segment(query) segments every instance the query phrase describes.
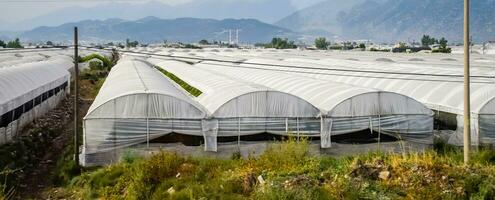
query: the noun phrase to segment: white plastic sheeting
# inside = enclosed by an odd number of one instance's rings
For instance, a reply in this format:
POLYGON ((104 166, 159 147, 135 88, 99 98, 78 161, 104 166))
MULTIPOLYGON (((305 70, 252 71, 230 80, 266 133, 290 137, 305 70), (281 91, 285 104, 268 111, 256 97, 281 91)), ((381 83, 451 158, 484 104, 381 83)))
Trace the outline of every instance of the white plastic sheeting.
POLYGON ((64 91, 68 92, 69 86, 70 75, 65 67, 72 64, 71 59, 54 59, 41 62, 24 64, 13 67, 1 69, 0 74, 0 144, 10 141, 24 125, 42 115, 55 107, 62 98, 66 95, 64 91))
POLYGON ((319 110, 309 103, 299 97, 272 89, 268 87, 249 82, 243 81, 196 68, 186 63, 175 61, 165 61, 153 59, 149 59, 149 61, 159 67, 172 73, 186 82, 190 85, 197 88, 203 92, 203 93, 195 99, 204 106, 209 112, 213 118, 233 118, 264 117, 280 118, 291 117, 315 117, 319 115, 319 110))
POLYGON ((47 59, 47 57, 37 54, 26 54, 19 57, 17 57, 10 59, 3 60, 3 62, 0 62, 0 68, 10 67, 26 63, 29 63, 42 61, 47 59))
POLYGON ((430 143, 433 127, 432 112, 424 106, 413 99, 397 94, 297 76, 285 73, 239 68, 226 67, 217 62, 209 62, 193 65, 182 62, 149 58, 147 62, 133 59, 129 56, 113 68, 84 120, 84 138, 83 163, 97 163, 98 156, 127 147, 146 142, 173 132, 188 135, 203 136, 205 140, 205 151, 217 151, 217 137, 249 135, 266 132, 275 134, 286 135, 292 132, 300 136, 321 137, 321 147, 326 148, 331 147, 331 136, 369 129, 393 135, 407 140, 430 143), (167 71, 203 92, 197 97, 193 97, 150 65, 152 64, 167 71))
POLYGON ((196 135, 202 135, 201 122, 207 115, 203 108, 176 85, 167 79, 163 74, 146 63, 140 60, 124 59, 114 66, 111 71, 84 119, 84 142, 83 155, 86 157, 84 163, 91 162, 91 155, 99 153, 122 148, 136 144, 144 143, 172 132, 196 135))
MULTIPOLYGON (((459 78, 451 77, 425 77, 421 75, 407 74, 399 74, 402 73, 441 74, 458 74, 455 71, 446 69, 442 70, 437 68, 433 70, 423 66, 416 68, 412 66, 406 67, 402 65, 391 63, 354 61, 333 59, 316 60, 310 59, 288 59, 285 61, 265 60, 262 62, 282 65, 296 66, 299 68, 274 66, 268 68, 274 70, 281 70, 295 73, 299 75, 324 80, 330 80, 365 87, 375 88, 380 90, 398 93, 414 98, 426 105, 431 109, 459 115, 463 115, 463 83, 459 78), (394 72, 393 74, 377 73, 382 71, 389 72, 394 72), (340 70, 357 70, 360 72, 354 71, 335 71, 335 69, 340 70)), ((492 141, 490 134, 495 131, 490 120, 490 115, 494 114, 493 110, 488 108, 484 109, 495 97, 495 88, 492 80, 485 78, 473 78, 473 82, 471 85, 471 98, 473 119, 472 136, 474 145, 492 141), (483 120, 483 122, 478 122, 478 120, 483 120)), ((463 120, 458 120, 458 126, 462 129, 463 120)), ((261 62, 260 60, 255 60, 251 62, 261 62)))
MULTIPOLYGON (((208 70, 217 74, 221 74, 242 80, 258 84, 289 94, 302 98, 318 108, 325 118, 333 118, 333 125, 331 131, 333 135, 341 134, 363 130, 370 128, 382 132, 387 132, 391 134, 399 134, 405 139, 417 140, 423 142, 431 142, 431 136, 433 128, 433 112, 417 101, 406 96, 394 93, 386 92, 333 82, 308 78, 288 73, 262 70, 251 64, 234 65, 215 62, 203 62, 194 66, 200 69, 208 70)), ((315 123, 319 125, 320 119, 316 118, 315 123)), ((321 135, 323 131, 318 131, 321 135)))
MULTIPOLYGON (((218 127, 217 136, 230 136, 249 135, 261 133, 286 134, 288 129, 295 130, 299 126, 309 126, 320 113, 319 109, 306 101, 296 96, 282 92, 260 85, 236 79, 199 69, 189 64, 177 61, 165 61, 158 59, 148 59, 151 63, 173 74, 202 92, 195 100, 205 107, 210 114, 209 117, 215 119, 212 123, 216 122, 218 127), (286 119, 299 120, 286 126, 286 119)), ((208 136, 204 135, 207 150, 216 149, 216 144, 209 143, 208 136)), ((306 134, 317 133, 319 129, 300 129, 306 134)), ((204 132, 211 132, 209 129, 204 132)))

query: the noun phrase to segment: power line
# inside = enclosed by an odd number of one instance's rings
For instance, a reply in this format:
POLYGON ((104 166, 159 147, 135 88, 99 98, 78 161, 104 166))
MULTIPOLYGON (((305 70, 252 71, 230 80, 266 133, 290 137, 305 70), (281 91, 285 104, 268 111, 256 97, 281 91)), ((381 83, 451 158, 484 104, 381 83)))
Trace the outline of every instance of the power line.
MULTIPOLYGON (((183 56, 178 56, 166 55, 150 53, 139 52, 124 50, 118 50, 121 52, 138 54, 150 56, 166 57, 173 58, 185 59, 205 61, 218 62, 224 63, 243 64, 249 64, 254 65, 275 67, 288 68, 306 69, 328 71, 336 71, 345 72, 362 73, 379 74, 396 75, 419 76, 441 77, 454 78, 463 78, 463 75, 451 74, 432 74, 420 73, 398 72, 392 72, 364 70, 347 69, 316 67, 289 65, 276 64, 256 63, 249 62, 239 61, 241 62, 223 60, 206 58, 198 58, 183 56)), ((471 76, 472 78, 495 79, 495 76, 481 76, 471 76)), ((83 46, 83 47, 101 50, 105 50, 109 51, 111 50, 94 48, 94 47, 83 46)), ((380 77, 383 78, 389 78, 387 77, 380 77)), ((309 62, 308 65, 312 65, 309 62)), ((368 76, 362 76, 365 77, 370 77, 368 76)))
MULTIPOLYGON (((462 81, 448 80, 423 79, 407 78, 384 77, 376 76, 355 75, 341 74, 324 73, 320 72, 299 71, 295 71, 279 69, 274 69, 255 67, 236 65, 218 64, 214 64, 217 65, 227 67, 252 69, 270 71, 284 72, 293 73, 305 74, 322 75, 329 75, 334 76, 349 77, 370 78, 384 79, 399 80, 408 80, 421 81, 442 82, 462 83, 462 81)), ((495 82, 472 82, 474 83, 495 84, 495 82)))
POLYGON ((68 48, 58 47, 47 47, 45 48, 32 48, 14 49, 0 49, 0 55, 3 54, 21 53, 39 52, 50 51, 54 51, 65 50, 68 48))

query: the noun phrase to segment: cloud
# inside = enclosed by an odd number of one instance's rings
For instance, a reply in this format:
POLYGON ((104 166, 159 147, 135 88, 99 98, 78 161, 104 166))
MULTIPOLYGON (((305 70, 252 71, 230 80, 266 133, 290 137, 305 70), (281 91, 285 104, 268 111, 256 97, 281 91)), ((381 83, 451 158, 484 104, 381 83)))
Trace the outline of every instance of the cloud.
POLYGON ((307 7, 323 1, 325 0, 290 0, 291 5, 295 7, 296 8, 300 9, 305 8, 307 7))

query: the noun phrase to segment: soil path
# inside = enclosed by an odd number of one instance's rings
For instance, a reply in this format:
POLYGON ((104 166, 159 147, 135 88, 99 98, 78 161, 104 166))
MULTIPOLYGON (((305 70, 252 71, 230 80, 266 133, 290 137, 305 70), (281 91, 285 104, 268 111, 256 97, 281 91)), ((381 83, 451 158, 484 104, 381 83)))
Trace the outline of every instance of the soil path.
MULTIPOLYGON (((61 102, 59 106, 45 115, 45 116, 37 120, 32 125, 27 127, 25 131, 38 126, 45 127, 48 125, 59 131, 58 135, 53 141, 49 147, 48 145, 44 155, 39 158, 34 166, 30 167, 24 170, 25 177, 21 183, 19 188, 16 189, 17 199, 45 199, 42 195, 45 190, 53 187, 52 178, 56 168, 57 162, 63 155, 64 149, 72 142, 73 138, 74 123, 72 110, 73 100, 72 95, 71 98, 67 98, 61 102)), ((91 100, 80 100, 80 112, 79 119, 82 120, 92 102, 91 100)))

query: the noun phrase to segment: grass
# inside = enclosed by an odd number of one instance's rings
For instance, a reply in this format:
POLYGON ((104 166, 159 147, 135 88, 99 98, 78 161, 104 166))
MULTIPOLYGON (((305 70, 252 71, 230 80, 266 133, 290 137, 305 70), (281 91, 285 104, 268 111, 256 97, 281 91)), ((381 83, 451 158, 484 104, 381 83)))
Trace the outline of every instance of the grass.
POLYGON ((313 156, 308 153, 308 142, 290 139, 273 145, 261 156, 242 159, 234 155, 232 159, 220 159, 200 157, 184 157, 172 152, 161 152, 145 159, 128 154, 123 162, 86 173, 72 180, 62 193, 74 197, 86 199, 250 199, 492 199, 495 195, 495 152, 491 150, 481 150, 473 155, 473 162, 465 167, 462 162, 462 155, 458 151, 440 152, 432 151, 402 155, 395 154, 373 153, 336 159, 328 156, 313 156))
POLYGON ((80 57, 79 60, 80 63, 88 62, 89 61, 96 58, 97 59, 103 62, 103 66, 106 68, 110 69, 114 64, 114 62, 110 59, 104 56, 94 53, 96 54, 91 54, 84 57, 80 57))
POLYGON ((200 90, 190 85, 189 84, 173 74, 159 67, 154 67, 157 69, 161 72, 166 76, 182 87, 184 89, 192 95, 196 97, 200 96, 203 93, 200 90))

